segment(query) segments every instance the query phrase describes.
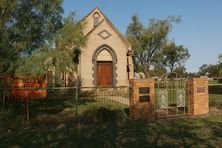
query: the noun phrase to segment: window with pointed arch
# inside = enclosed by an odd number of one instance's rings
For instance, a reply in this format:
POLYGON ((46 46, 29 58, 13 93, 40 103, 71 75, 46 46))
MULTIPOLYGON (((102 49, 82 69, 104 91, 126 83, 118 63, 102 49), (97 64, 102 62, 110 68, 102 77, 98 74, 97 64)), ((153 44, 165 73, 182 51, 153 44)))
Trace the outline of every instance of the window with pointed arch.
POLYGON ((99 20, 100 16, 99 13, 95 12, 93 15, 93 23, 94 27, 98 25, 99 24, 99 20))

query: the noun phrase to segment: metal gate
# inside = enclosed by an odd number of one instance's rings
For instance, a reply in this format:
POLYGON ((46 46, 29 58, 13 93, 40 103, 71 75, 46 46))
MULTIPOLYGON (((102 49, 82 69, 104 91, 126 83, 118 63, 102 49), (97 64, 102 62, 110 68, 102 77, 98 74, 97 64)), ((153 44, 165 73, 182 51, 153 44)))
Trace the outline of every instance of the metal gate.
POLYGON ((186 80, 178 74, 176 73, 166 73, 157 81, 155 85, 156 93, 156 98, 157 118, 172 117, 176 116, 187 115, 189 111, 189 91, 187 86, 188 84, 186 80))

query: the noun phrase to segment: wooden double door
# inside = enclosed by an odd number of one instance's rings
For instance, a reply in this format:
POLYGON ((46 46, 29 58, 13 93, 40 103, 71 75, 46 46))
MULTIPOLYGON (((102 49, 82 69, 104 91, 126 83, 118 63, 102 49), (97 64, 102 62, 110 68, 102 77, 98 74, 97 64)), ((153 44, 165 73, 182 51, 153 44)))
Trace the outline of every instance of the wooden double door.
POLYGON ((96 72, 97 76, 97 86, 100 87, 112 87, 113 83, 113 66, 112 61, 97 61, 97 68, 96 72))

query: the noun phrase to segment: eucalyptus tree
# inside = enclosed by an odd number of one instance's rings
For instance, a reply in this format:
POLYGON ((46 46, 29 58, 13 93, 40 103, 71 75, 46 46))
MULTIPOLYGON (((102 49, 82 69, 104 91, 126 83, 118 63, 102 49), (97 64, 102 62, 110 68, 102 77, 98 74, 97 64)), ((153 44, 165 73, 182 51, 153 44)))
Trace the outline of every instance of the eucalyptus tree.
POLYGON ((173 72, 176 68, 178 69, 179 67, 183 67, 186 61, 189 59, 190 55, 188 49, 186 48, 182 45, 177 45, 173 42, 169 42, 171 43, 168 43, 161 48, 163 48, 161 60, 163 65, 164 66, 168 68, 170 72, 173 72))
POLYGON ((177 67, 172 71, 180 75, 181 76, 185 77, 186 76, 187 76, 186 70, 185 66, 181 66, 177 67))
POLYGON ((172 23, 177 23, 181 22, 179 17, 170 17, 166 19, 159 20, 155 19, 150 19, 150 21, 148 27, 144 27, 137 16, 132 16, 132 21, 129 25, 127 29, 126 35, 132 45, 132 49, 134 52, 134 64, 138 67, 140 67, 135 70, 140 70, 145 73, 146 77, 149 77, 149 74, 150 66, 155 64, 159 62, 160 55, 162 50, 162 46, 166 44, 168 40, 168 36, 172 29, 172 23))
POLYGON ((144 28, 145 29, 142 23, 140 22, 139 17, 138 15, 134 15, 131 17, 132 21, 129 25, 128 25, 126 33, 128 39, 132 46, 133 56, 134 70, 137 72, 141 71, 140 70, 138 58, 138 55, 142 52, 142 48, 141 44, 142 36, 144 32, 144 28))
POLYGON ((26 57, 30 56, 37 50, 43 46, 48 40, 52 34, 56 33, 58 29, 62 28, 62 17, 63 11, 62 4, 63 0, 0 0, 0 61, 0 73, 13 72, 15 69, 15 64, 20 57, 26 57))
POLYGON ((222 54, 219 54, 218 57, 218 64, 204 64, 201 66, 200 66, 199 70, 199 74, 202 75, 208 75, 210 77, 222 77, 222 54))
POLYGON ((160 77, 166 73, 167 71, 167 70, 164 66, 159 64, 155 64, 153 68, 149 71, 150 76, 155 77, 157 76, 160 77))
POLYGON ((48 70, 52 69, 54 71, 58 74, 61 74, 61 72, 74 73, 72 72, 76 71, 76 67, 78 63, 78 58, 81 53, 81 47, 85 46, 86 42, 86 38, 83 33, 82 30, 83 25, 77 20, 76 21, 75 16, 72 12, 68 17, 64 19, 63 26, 60 30, 58 30, 55 34, 51 36, 51 38, 48 43, 43 46, 37 51, 35 52, 30 56, 21 60, 21 63, 19 67, 16 71, 16 75, 22 75, 22 76, 26 75, 34 77, 42 76, 46 74, 47 74, 48 70))
POLYGON ((199 68, 199 72, 197 72, 201 75, 208 75, 209 74, 209 70, 211 65, 205 64, 201 65, 199 68))

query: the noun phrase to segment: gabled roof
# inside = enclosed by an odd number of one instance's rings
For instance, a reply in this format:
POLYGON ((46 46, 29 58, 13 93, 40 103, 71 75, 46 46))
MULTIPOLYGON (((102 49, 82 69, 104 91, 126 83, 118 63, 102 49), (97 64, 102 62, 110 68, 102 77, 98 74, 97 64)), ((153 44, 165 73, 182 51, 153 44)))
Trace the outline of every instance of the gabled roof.
POLYGON ((96 10, 98 11, 103 15, 104 19, 95 27, 92 27, 94 28, 90 30, 86 35, 87 36, 89 35, 97 28, 105 21, 107 22, 110 27, 114 30, 121 39, 121 40, 127 44, 127 45, 131 46, 131 45, 125 37, 125 36, 120 33, 120 32, 112 23, 101 10, 97 7, 96 7, 91 11, 86 15, 86 16, 82 18, 81 22, 83 21, 91 14, 96 10))

